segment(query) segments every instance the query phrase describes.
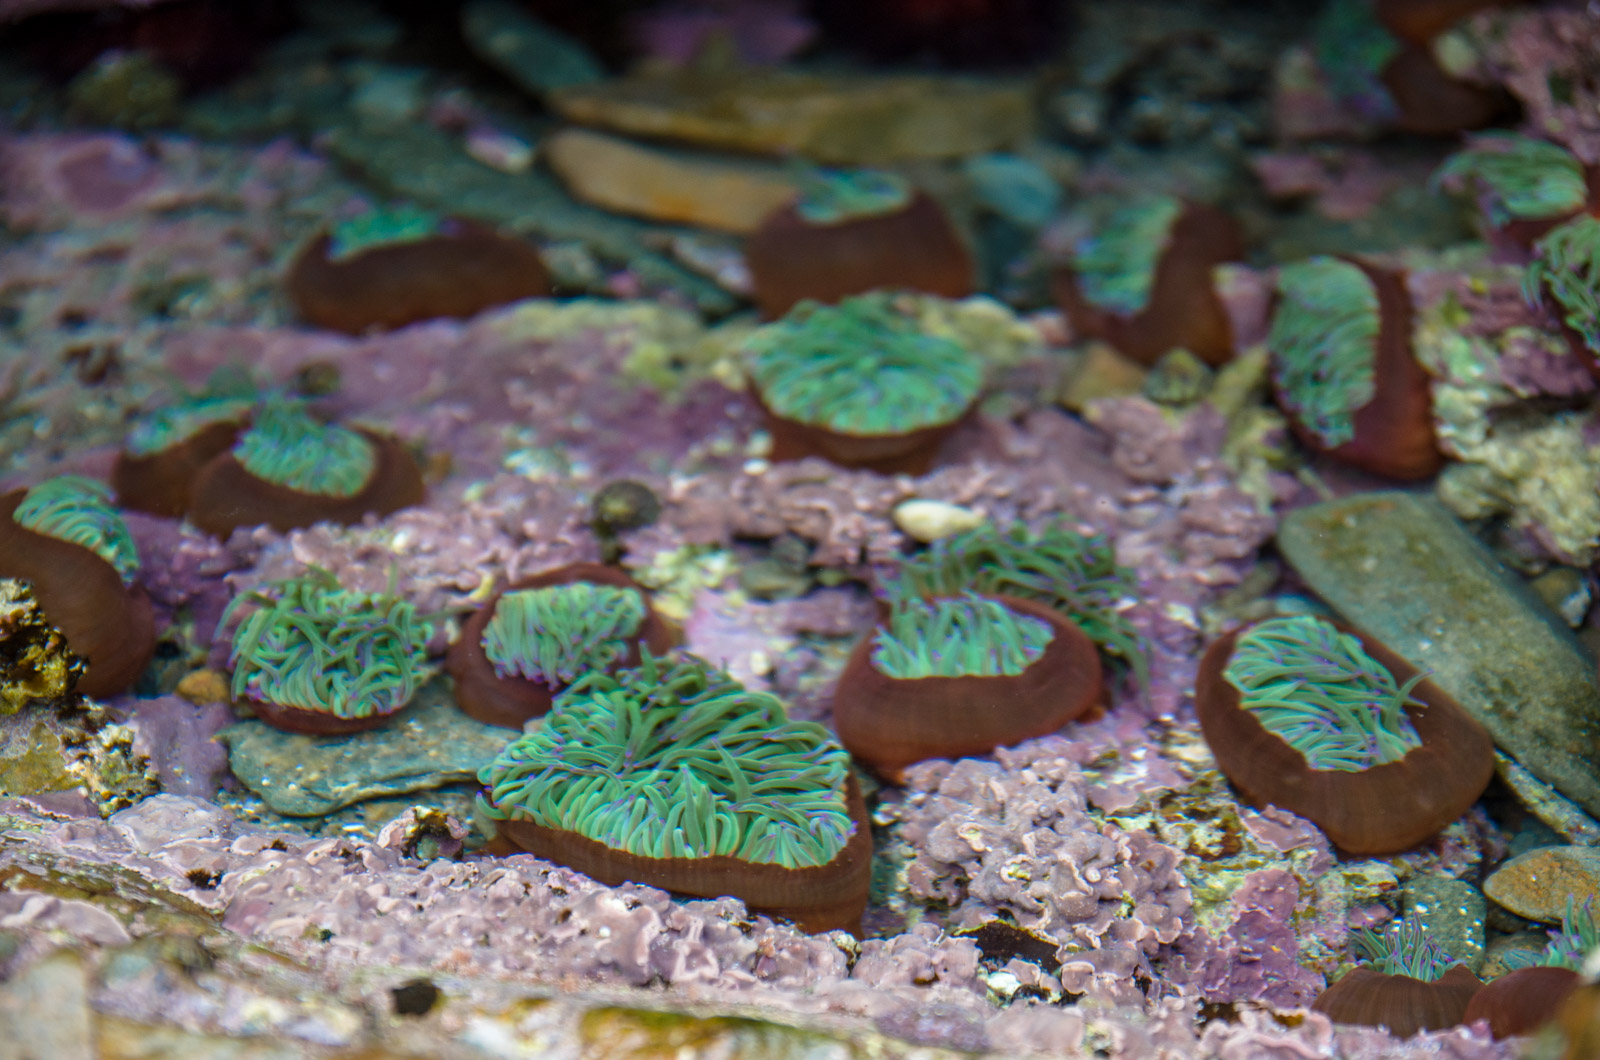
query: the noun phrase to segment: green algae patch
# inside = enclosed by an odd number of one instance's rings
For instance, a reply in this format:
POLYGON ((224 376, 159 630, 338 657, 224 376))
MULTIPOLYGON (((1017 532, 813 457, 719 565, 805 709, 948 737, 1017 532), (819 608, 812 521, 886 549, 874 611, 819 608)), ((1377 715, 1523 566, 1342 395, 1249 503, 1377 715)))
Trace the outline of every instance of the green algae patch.
POLYGON ((78 778, 70 771, 60 736, 41 720, 35 720, 24 734, 18 725, 9 735, 0 730, 0 796, 24 796, 71 790, 79 784, 78 778))

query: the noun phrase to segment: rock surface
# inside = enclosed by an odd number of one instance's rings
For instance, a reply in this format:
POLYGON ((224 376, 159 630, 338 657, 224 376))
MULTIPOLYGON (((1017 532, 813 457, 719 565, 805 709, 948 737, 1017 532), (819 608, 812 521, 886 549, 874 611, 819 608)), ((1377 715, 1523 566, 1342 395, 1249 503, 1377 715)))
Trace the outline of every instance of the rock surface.
POLYGON ((229 764, 235 776, 274 811, 287 816, 319 816, 369 798, 426 790, 475 778, 477 770, 495 756, 515 734, 508 730, 480 723, 457 711, 445 687, 436 683, 418 693, 417 699, 382 728, 342 737, 321 737, 283 732, 257 720, 246 720, 224 730, 216 737, 229 747, 229 764))
POLYGON ((1484 881, 1484 893, 1506 909, 1526 918, 1546 923, 1559 923, 1566 912, 1570 901, 1580 906, 1600 892, 1600 849, 1581 846, 1552 846, 1532 850, 1511 859, 1503 864, 1484 881))
POLYGON ((623 139, 580 129, 566 129, 546 139, 540 147, 545 161, 574 197, 604 209, 670 223, 681 223, 741 234, 753 232, 770 213, 789 202, 797 193, 796 187, 774 168, 728 160, 700 158, 638 145, 623 139))
POLYGON ((1600 749, 1600 693, 1595 686, 1595 664, 1562 620, 1496 560, 1444 507, 1432 499, 1398 491, 1354 495, 1300 509, 1286 516, 1277 534, 1280 551, 1306 582, 1343 616, 1419 667, 1489 729, 1497 744, 1533 773, 1591 812, 1600 812, 1600 778, 1592 765, 1600 749))
POLYGON ((803 157, 830 165, 876 165, 919 159, 952 158, 1002 149, 1026 138, 1033 124, 1029 88, 1021 84, 923 76, 820 75, 768 70, 720 77, 642 76, 553 92, 550 106, 568 120, 630 134, 657 137, 709 147, 803 157))

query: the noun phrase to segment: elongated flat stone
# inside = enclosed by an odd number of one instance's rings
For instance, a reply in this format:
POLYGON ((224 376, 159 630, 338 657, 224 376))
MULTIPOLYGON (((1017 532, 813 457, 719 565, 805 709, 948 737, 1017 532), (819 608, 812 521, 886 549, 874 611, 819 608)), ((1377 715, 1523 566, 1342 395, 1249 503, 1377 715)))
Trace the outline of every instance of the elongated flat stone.
POLYGON ((1491 554, 1453 515, 1432 498, 1400 491, 1356 495, 1301 509, 1286 517, 1277 535, 1280 552, 1310 586, 1340 614, 1418 666, 1432 671, 1432 679, 1489 729, 1497 744, 1531 772, 1595 815, 1600 813, 1600 689, 1596 685, 1595 664, 1562 621, 1491 554))
POLYGON ((446 682, 434 681, 420 691, 415 700, 384 727, 341 737, 316 736, 283 732, 255 719, 243 721, 222 730, 216 737, 229 747, 229 766, 237 778, 275 812, 288 816, 320 816, 366 799, 430 789, 475 778, 478 769, 492 759, 517 734, 511 730, 482 724, 464 715, 453 705, 446 682))

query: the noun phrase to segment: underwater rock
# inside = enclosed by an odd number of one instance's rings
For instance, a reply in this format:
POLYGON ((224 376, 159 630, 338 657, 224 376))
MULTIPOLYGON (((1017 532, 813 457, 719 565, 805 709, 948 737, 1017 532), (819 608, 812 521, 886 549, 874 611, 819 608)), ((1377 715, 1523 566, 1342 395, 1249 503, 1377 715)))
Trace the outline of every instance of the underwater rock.
POLYGON ((580 42, 531 16, 523 6, 501 0, 478 0, 463 7, 461 15, 462 40, 482 59, 498 69, 524 90, 538 98, 561 88, 590 84, 604 78, 605 70, 580 42))
POLYGON ((1580 903, 1600 892, 1600 848, 1568 845, 1538 848, 1519 855, 1502 864, 1484 880, 1484 893, 1504 908, 1529 919, 1547 923, 1560 923, 1571 901, 1580 903))
POLYGON ((1470 971, 1480 975, 1484 963, 1487 908, 1484 896, 1477 888, 1464 881, 1440 875, 1420 875, 1408 880, 1402 887, 1402 914, 1406 920, 1420 925, 1444 951, 1467 966, 1470 971))
POLYGON ((788 203, 797 193, 797 188, 781 171, 731 159, 695 157, 636 144, 623 139, 580 129, 565 129, 541 142, 541 156, 574 197, 603 209, 669 223, 682 223, 742 234, 753 232, 769 214, 788 203))
POLYGON ((1356 494, 1287 514, 1278 532, 1278 548, 1307 584, 1348 620, 1430 674, 1432 680, 1489 730, 1497 744, 1538 776, 1592 812, 1600 811, 1600 778, 1593 769, 1594 733, 1600 730, 1600 697, 1593 663, 1562 620, 1552 613, 1441 505, 1429 498, 1398 492, 1356 494))
POLYGON ((816 162, 839 165, 880 165, 900 161, 959 157, 1001 149, 1026 138, 1032 126, 1032 95, 1025 84, 923 76, 824 75, 783 71, 743 72, 730 77, 640 76, 552 93, 550 104, 559 115, 573 121, 631 134, 663 138, 709 147, 804 157, 816 162))
POLYGON ((469 780, 507 744, 509 731, 474 721, 456 710, 446 689, 436 683, 422 690, 412 704, 396 715, 384 728, 342 737, 319 737, 283 732, 257 720, 242 721, 222 731, 216 738, 229 747, 229 764, 236 777, 274 811, 289 816, 319 816, 369 798, 425 790, 469 780))

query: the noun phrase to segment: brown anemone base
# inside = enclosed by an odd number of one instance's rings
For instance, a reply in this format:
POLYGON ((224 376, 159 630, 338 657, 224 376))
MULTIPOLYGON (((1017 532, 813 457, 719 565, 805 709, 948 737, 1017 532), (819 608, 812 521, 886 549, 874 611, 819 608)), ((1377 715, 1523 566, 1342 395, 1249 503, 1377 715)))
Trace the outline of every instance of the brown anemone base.
POLYGON ((699 858, 648 858, 620 851, 575 833, 519 821, 497 821, 498 837, 518 849, 569 867, 611 887, 630 881, 698 898, 737 897, 752 910, 789 920, 808 933, 843 930, 859 935, 861 918, 867 903, 871 873, 872 849, 870 822, 858 784, 853 775, 847 780, 846 799, 855 831, 843 849, 828 863, 815 867, 790 869, 774 864, 757 864, 726 856, 699 858))
POLYGON ((1288 415, 1291 429, 1301 443, 1342 463, 1394 480, 1413 481, 1433 476, 1445 464, 1434 434, 1430 376, 1412 352, 1412 305, 1401 274, 1347 258, 1361 269, 1373 286, 1379 302, 1380 326, 1373 353, 1374 397, 1352 414, 1354 434, 1350 441, 1331 447, 1322 443, 1294 414, 1295 403, 1278 385, 1275 372, 1273 382, 1275 398, 1288 415))
POLYGON ((338 261, 330 259, 331 237, 325 233, 309 243, 293 260, 286 279, 288 294, 300 315, 313 325, 350 334, 398 327, 425 319, 470 317, 493 306, 552 293, 549 275, 536 248, 523 240, 468 221, 449 221, 447 232, 420 240, 373 247, 338 261))
POLYGON ((357 428, 376 448, 376 465, 366 485, 352 496, 338 497, 313 494, 268 482, 248 472, 229 451, 214 458, 196 475, 191 494, 189 517, 198 528, 224 540, 235 528, 265 525, 282 532, 325 522, 352 525, 370 513, 381 516, 422 503, 426 494, 420 469, 405 445, 396 438, 357 428))
POLYGON ((819 457, 841 467, 874 471, 883 474, 922 475, 931 468, 942 444, 972 413, 971 406, 952 422, 917 429, 900 434, 866 435, 844 433, 779 416, 769 408, 753 386, 749 394, 762 412, 773 444, 769 459, 776 463, 819 457))
POLYGON ((949 298, 964 298, 975 290, 975 268, 972 256, 935 199, 917 191, 905 206, 890 213, 827 224, 807 222, 792 205, 775 211, 745 243, 744 253, 753 281, 756 302, 764 319, 776 319, 804 299, 832 304, 850 296, 880 289, 907 289, 949 298))
POLYGON ((1470 1024, 1479 1020, 1487 1021, 1495 1039, 1530 1034, 1556 1019, 1569 998, 1581 983, 1581 976, 1569 968, 1553 966, 1534 966, 1517 969, 1486 984, 1474 995, 1461 1022, 1470 1024))
MULTIPOLYGON (((453 678, 456 703, 464 713, 484 723, 519 730, 527 720, 547 714, 559 690, 523 677, 498 675, 483 648, 483 636, 501 596, 506 592, 582 582, 645 591, 621 570, 600 564, 584 562, 572 564, 517 580, 492 595, 487 602, 464 623, 459 637, 451 644, 446 657, 445 671, 453 678)), ((677 643, 677 632, 647 604, 645 618, 638 636, 619 665, 627 668, 639 663, 641 642, 653 655, 665 655, 677 643)))
POLYGON ((325 712, 249 699, 240 704, 248 707, 261 720, 279 730, 310 735, 329 736, 346 735, 378 728, 387 723, 397 711, 348 718, 325 712))
POLYGON ((86 663, 86 670, 75 686, 79 694, 102 699, 125 692, 139 678, 152 657, 157 637, 153 608, 143 589, 126 587, 113 565, 85 547, 29 530, 16 522, 13 514, 27 493, 22 489, 0 497, 0 576, 29 582, 46 619, 63 634, 71 651, 86 663))
POLYGON ((901 783, 905 768, 923 760, 987 754, 997 748, 1053 732, 1089 711, 1102 695, 1102 669, 1095 644, 1075 623, 1043 604, 1003 595, 993 597, 1014 611, 1051 623, 1055 636, 1040 658, 1016 676, 895 678, 882 673, 872 663, 873 635, 869 634, 857 645, 840 676, 832 705, 833 723, 841 743, 858 761, 891 782, 901 783))
POLYGON ((1061 270, 1051 280, 1051 290, 1077 335, 1103 340, 1134 361, 1150 367, 1172 349, 1185 348, 1210 365, 1219 367, 1233 356, 1232 324, 1214 286, 1213 271, 1217 265, 1242 258, 1245 246, 1237 224, 1226 213, 1205 204, 1187 203, 1172 227, 1154 275, 1145 308, 1132 315, 1120 315, 1092 304, 1081 292, 1072 270, 1061 270))
MULTIPOLYGON (((1462 815, 1482 794, 1494 772, 1494 746, 1488 732, 1432 681, 1424 680, 1411 693, 1423 705, 1406 707, 1406 713, 1423 744, 1399 760, 1357 772, 1311 769, 1302 754, 1263 726, 1255 715, 1241 706, 1239 691, 1223 676, 1238 639, 1248 626, 1221 637, 1204 652, 1195 680, 1196 708, 1202 732, 1220 768, 1241 795, 1256 806, 1274 805, 1317 823, 1337 848, 1354 855, 1395 854, 1425 841, 1462 815)), ((1341 623, 1334 624, 1357 637, 1368 654, 1390 671, 1399 686, 1415 676, 1418 669, 1374 639, 1341 623)))
POLYGON ((120 452, 114 464, 110 478, 119 506, 169 518, 180 518, 188 511, 193 483, 202 468, 209 462, 232 448, 243 426, 242 421, 212 423, 186 439, 158 451, 142 455, 120 452))
POLYGON ((1479 979, 1463 965, 1450 967, 1437 981, 1426 981, 1403 975, 1387 975, 1366 967, 1358 967, 1318 995, 1311 1007, 1338 1023, 1386 1027, 1397 1037, 1408 1037, 1424 1030, 1441 1030, 1461 1024, 1472 998, 1482 985, 1479 979))

